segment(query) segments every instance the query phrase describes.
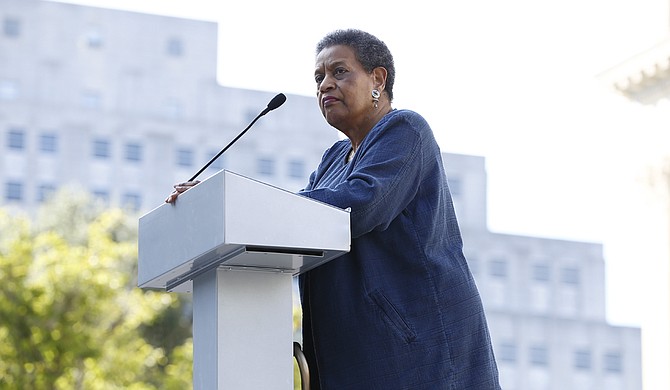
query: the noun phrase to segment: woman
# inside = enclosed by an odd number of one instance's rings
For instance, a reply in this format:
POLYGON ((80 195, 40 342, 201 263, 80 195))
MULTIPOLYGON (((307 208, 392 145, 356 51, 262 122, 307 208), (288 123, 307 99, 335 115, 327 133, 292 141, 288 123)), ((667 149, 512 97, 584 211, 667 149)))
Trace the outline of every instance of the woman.
POLYGON ((317 45, 315 76, 319 106, 327 122, 348 137, 329 148, 301 194, 342 208, 351 208, 352 243, 350 252, 300 276, 300 286, 303 310, 303 348, 309 363, 313 389, 460 389, 499 389, 498 374, 484 312, 478 291, 462 252, 462 242, 438 146, 427 122, 415 112, 391 108, 395 70, 392 55, 382 41, 361 30, 338 30, 324 37, 317 45))

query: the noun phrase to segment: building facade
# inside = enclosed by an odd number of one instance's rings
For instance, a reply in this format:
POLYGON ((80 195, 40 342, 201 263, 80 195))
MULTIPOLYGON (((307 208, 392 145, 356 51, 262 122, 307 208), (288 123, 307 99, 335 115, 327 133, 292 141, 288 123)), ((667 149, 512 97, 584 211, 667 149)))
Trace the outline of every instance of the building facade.
MULTIPOLYGON (((653 45, 642 48, 638 53, 633 53, 627 58, 603 72, 599 76, 600 80, 617 93, 623 96, 633 104, 640 104, 653 107, 663 113, 667 112, 667 108, 670 100, 670 28, 663 37, 653 45)), ((654 347, 665 351, 657 354, 663 357, 653 357, 662 361, 656 366, 660 376, 665 376, 664 383, 670 383, 670 373, 667 369, 668 363, 667 359, 670 349, 666 337, 663 341, 653 337, 654 347)), ((665 154, 664 162, 654 169, 659 173, 659 184, 666 189, 670 189, 670 155, 665 154)), ((670 190, 665 191, 666 204, 670 204, 670 190)), ((668 333, 670 330, 660 324, 660 331, 668 333)), ((670 206, 666 210, 668 221, 670 221, 670 206)), ((664 311, 665 316, 670 308, 666 306, 664 311)), ((670 12, 670 6, 665 10, 670 12)), ((670 296, 670 289, 666 293, 670 296)))
MULTIPOLYGON (((176 182, 187 180, 254 119, 276 93, 223 87, 216 83, 217 27, 215 23, 35 0, 0 0, 0 207, 31 211, 61 187, 78 186, 110 205, 127 207, 143 213, 161 204, 176 182)), ((487 228, 485 159, 481 157, 444 153, 444 159, 465 242, 465 249, 485 304, 504 389, 511 390, 618 389, 641 390, 640 329, 610 326, 605 317, 605 266, 601 245, 494 233, 487 228)), ((223 168, 290 190, 301 189, 326 148, 339 137, 324 121, 313 97, 289 95, 285 104, 262 119, 199 178, 203 179, 223 168)))
POLYGON ((481 157, 445 153, 443 157, 463 235, 465 253, 481 293, 487 314, 503 388, 507 390, 594 390, 598 389, 625 390, 642 388, 641 355, 641 333, 639 328, 612 326, 606 320, 605 264, 602 245, 598 244, 503 234, 489 231, 486 224, 486 180, 485 159, 481 157))
MULTIPOLYGON (((216 83, 217 25, 212 23, 37 0, 1 0, 2 22, 0 40, 0 126, 3 130, 4 149, 0 161, 0 179, 3 205, 32 209, 62 186, 80 186, 111 205, 125 206, 135 210, 148 210, 160 204, 170 192, 173 184, 187 180, 247 126, 276 93, 222 87, 216 83)), ((202 180, 223 167, 289 189, 302 189, 309 173, 318 163, 324 150, 337 139, 337 134, 323 119, 313 98, 291 95, 283 106, 260 119, 252 129, 198 178, 202 180)))

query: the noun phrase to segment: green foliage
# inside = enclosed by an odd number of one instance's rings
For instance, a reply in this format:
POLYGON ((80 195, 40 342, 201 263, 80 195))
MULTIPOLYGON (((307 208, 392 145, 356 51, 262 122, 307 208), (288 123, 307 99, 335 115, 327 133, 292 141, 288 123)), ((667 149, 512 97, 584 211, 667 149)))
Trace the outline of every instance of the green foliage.
MULTIPOLYGON (((191 295, 137 289, 137 218, 120 210, 105 210, 83 194, 72 191, 61 191, 31 220, 26 216, 12 215, 0 208, 0 389, 81 389, 182 390, 192 388, 191 295)), ((301 318, 300 307, 294 307, 294 327, 299 333, 301 318)), ((297 364, 294 369, 295 389, 301 388, 297 364)))
POLYGON ((101 211, 79 197, 59 197, 40 214, 42 218, 33 224, 26 217, 11 215, 0 209, 0 336, 0 389, 186 389, 192 386, 192 348, 189 322, 167 323, 175 320, 175 311, 188 319, 182 295, 142 290, 136 287, 137 243, 135 219, 118 210, 101 211), (155 329, 170 329, 173 334, 165 339, 146 337, 155 329))

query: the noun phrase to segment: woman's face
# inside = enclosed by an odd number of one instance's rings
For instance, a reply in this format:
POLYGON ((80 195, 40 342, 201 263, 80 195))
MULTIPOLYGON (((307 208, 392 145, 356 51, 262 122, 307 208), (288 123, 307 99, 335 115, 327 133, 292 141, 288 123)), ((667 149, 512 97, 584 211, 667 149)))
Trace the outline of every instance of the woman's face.
POLYGON ((369 130, 373 104, 371 92, 374 88, 373 75, 366 72, 355 56, 353 49, 344 45, 336 45, 324 49, 317 55, 314 75, 317 87, 317 100, 322 113, 328 123, 347 135, 360 129, 369 130))

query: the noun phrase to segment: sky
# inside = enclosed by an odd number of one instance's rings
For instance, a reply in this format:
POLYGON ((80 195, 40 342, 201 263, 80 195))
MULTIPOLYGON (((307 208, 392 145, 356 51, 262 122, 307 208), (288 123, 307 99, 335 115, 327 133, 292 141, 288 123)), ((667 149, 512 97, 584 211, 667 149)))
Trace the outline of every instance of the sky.
POLYGON ((416 110, 428 120, 444 152, 485 156, 488 179, 488 222, 490 230, 502 233, 602 243, 607 269, 607 311, 610 324, 642 327, 645 390, 670 388, 667 370, 670 365, 669 272, 668 201, 649 178, 670 153, 670 103, 648 106, 633 103, 612 91, 599 74, 666 38, 670 30, 669 0, 581 0, 545 1, 532 0, 408 1, 380 1, 340 0, 335 2, 250 0, 238 1, 184 0, 62 0, 74 3, 212 21, 219 24, 219 83, 227 86, 313 96, 314 46, 322 36, 335 29, 352 27, 364 29, 385 41, 394 55, 397 71, 393 107, 416 110))

